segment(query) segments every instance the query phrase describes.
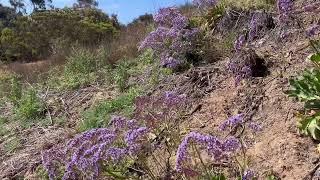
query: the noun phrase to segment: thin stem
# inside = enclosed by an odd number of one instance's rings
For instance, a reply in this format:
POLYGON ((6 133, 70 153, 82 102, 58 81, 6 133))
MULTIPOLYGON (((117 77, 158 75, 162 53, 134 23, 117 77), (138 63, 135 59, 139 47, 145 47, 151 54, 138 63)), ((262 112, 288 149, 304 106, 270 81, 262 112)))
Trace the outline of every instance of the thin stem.
POLYGON ((195 150, 199 158, 201 163, 205 170, 206 174, 209 180, 210 178, 210 174, 204 162, 198 149, 193 143, 192 145, 193 149, 195 150))

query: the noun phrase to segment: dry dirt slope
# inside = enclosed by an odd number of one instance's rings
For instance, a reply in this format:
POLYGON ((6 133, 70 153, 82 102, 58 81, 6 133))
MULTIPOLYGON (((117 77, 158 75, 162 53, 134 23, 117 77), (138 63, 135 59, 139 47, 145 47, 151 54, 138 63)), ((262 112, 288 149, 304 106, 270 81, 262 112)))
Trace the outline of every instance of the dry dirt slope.
MULTIPOLYGON (((237 113, 245 113, 250 121, 259 122, 264 129, 254 137, 250 134, 246 134, 250 167, 259 174, 259 179, 263 179, 268 173, 272 172, 278 175, 281 179, 292 180, 312 179, 311 175, 318 162, 319 155, 316 149, 316 144, 310 138, 300 136, 296 126, 297 120, 295 113, 303 108, 302 104, 288 97, 285 92, 289 87, 289 79, 303 71, 303 69, 312 65, 305 59, 311 52, 308 46, 308 42, 303 33, 297 33, 287 39, 284 43, 279 40, 274 40, 271 33, 255 43, 255 52, 266 61, 270 74, 266 77, 256 78, 235 88, 233 78, 229 77, 222 81, 218 88, 214 90, 206 97, 201 102, 203 108, 192 117, 188 123, 187 127, 196 131, 200 131, 213 134, 219 134, 218 127, 225 119, 237 113)), ((226 67, 228 60, 224 60, 226 67)))

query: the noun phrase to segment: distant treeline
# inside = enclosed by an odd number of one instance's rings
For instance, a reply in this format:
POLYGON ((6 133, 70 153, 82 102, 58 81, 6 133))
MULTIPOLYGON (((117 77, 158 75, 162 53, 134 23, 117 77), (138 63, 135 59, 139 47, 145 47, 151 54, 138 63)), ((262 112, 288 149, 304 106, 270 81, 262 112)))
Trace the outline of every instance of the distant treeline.
POLYGON ((152 15, 144 15, 135 20, 127 26, 121 25, 118 20, 116 15, 108 15, 97 8, 97 2, 92 0, 80 0, 71 7, 60 9, 55 8, 50 5, 51 1, 37 0, 30 0, 34 8, 32 13, 26 15, 23 1, 15 0, 10 0, 12 7, 7 7, 0 4, 0 62, 24 61, 25 62, 46 58, 53 54, 58 53, 55 51, 63 50, 75 44, 86 47, 91 48, 104 43, 109 43, 118 38, 122 33, 120 32, 139 23, 144 22, 148 24, 152 22, 152 15))

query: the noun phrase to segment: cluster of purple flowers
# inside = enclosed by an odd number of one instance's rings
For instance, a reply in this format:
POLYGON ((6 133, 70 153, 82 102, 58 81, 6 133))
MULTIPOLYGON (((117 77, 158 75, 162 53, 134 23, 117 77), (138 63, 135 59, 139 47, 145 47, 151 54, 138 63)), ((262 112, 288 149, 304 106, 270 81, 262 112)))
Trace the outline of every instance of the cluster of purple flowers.
POLYGON ((306 30, 306 33, 309 38, 310 37, 316 36, 316 35, 320 33, 320 24, 316 24, 311 26, 306 30))
POLYGON ((278 0, 277 3, 278 11, 280 15, 280 19, 284 19, 288 17, 292 11, 293 10, 293 6, 294 4, 292 0, 278 0))
POLYGON ((249 169, 248 169, 244 171, 242 178, 242 180, 253 180, 255 177, 255 175, 253 171, 249 169))
POLYGON ((295 10, 294 5, 294 1, 292 0, 278 0, 277 3, 278 10, 280 18, 278 18, 282 21, 286 21, 290 15, 296 15, 302 13, 313 13, 317 14, 320 13, 320 2, 307 2, 307 5, 303 6, 303 7, 298 9, 297 7, 295 10))
POLYGON ((49 175, 50 179, 56 179, 62 173, 63 173, 63 179, 97 179, 102 171, 103 165, 107 164, 109 165, 118 164, 123 160, 130 157, 131 159, 135 157, 148 145, 152 145, 147 135, 166 121, 170 121, 173 116, 174 111, 178 110, 185 101, 185 95, 179 95, 173 92, 167 92, 159 97, 152 97, 146 96, 138 98, 136 102, 136 110, 135 117, 139 118, 139 120, 131 119, 132 120, 119 116, 113 116, 108 128, 101 128, 88 131, 78 135, 72 139, 62 148, 55 147, 43 152, 43 164, 49 175), (64 167, 64 172, 59 172, 64 167))
POLYGON ((177 171, 182 173, 189 170, 189 169, 193 169, 190 167, 186 167, 188 166, 188 162, 190 162, 192 157, 191 156, 188 151, 188 149, 190 145, 194 145, 201 150, 205 150, 210 157, 215 161, 220 161, 228 157, 233 153, 237 151, 241 146, 240 142, 235 138, 231 137, 223 141, 213 136, 209 135, 204 135, 199 133, 193 132, 191 132, 184 138, 182 142, 179 146, 176 155, 176 169, 177 171))
POLYGON ((162 67, 175 68, 184 63, 186 54, 191 51, 192 51, 195 44, 194 43, 199 33, 198 28, 192 28, 188 27, 189 22, 187 18, 181 14, 181 13, 177 8, 173 7, 159 9, 161 10, 154 16, 154 20, 157 26, 157 29, 149 34, 141 44, 140 43, 139 50, 143 49, 150 48, 158 55, 161 61, 162 67))
POLYGON ((199 8, 206 9, 216 6, 218 2, 218 0, 193 0, 193 4, 199 8))
POLYGON ((248 78, 252 76, 252 71, 251 64, 247 62, 242 59, 240 58, 242 57, 238 57, 233 59, 232 59, 230 63, 228 68, 235 77, 235 85, 238 86, 240 84, 241 80, 248 78))
POLYGON ((170 91, 169 91, 159 96, 146 96, 138 97, 135 102, 135 107, 136 107, 134 115, 134 118, 137 119, 144 121, 148 128, 157 128, 162 125, 167 125, 174 122, 174 120, 178 115, 186 104, 187 99, 185 94, 180 95, 174 92, 170 91))
MULTIPOLYGON (((244 114, 238 114, 236 115, 231 117, 222 123, 219 128, 222 132, 223 131, 227 130, 227 128, 232 129, 242 125, 244 125, 245 121, 244 120, 244 114)), ((259 123, 250 122, 248 125, 249 128, 255 133, 261 131, 262 129, 261 125, 257 124, 259 123)))
POLYGON ((128 120, 122 117, 115 116, 112 120, 112 127, 95 129, 85 132, 75 137, 68 142, 64 148, 53 148, 44 152, 43 153, 43 166, 47 169, 50 179, 54 179, 59 177, 59 170, 62 167, 66 168, 62 179, 78 179, 81 177, 87 179, 97 179, 101 172, 102 167, 104 163, 115 164, 129 156, 133 156, 140 151, 142 147, 141 142, 146 139, 148 131, 146 127, 140 127, 132 126, 133 120, 128 120))
POLYGON ((233 128, 243 124, 244 123, 243 119, 244 115, 242 114, 238 114, 238 115, 231 117, 224 122, 220 125, 220 130, 224 130, 223 131, 227 129, 227 127, 233 128))
MULTIPOLYGON (((178 148, 176 155, 176 168, 177 172, 188 174, 193 174, 197 175, 201 174, 195 171, 190 162, 192 162, 193 154, 190 153, 189 149, 196 150, 197 155, 196 158, 201 158, 202 164, 203 162, 202 157, 198 157, 197 156, 201 156, 204 152, 213 161, 218 162, 216 161, 228 160, 237 153, 240 148, 245 148, 245 146, 236 138, 232 136, 227 138, 223 140, 211 135, 206 135, 195 132, 191 132, 185 136, 178 148)), ((232 128, 240 125, 244 125, 244 114, 239 114, 232 117, 227 120, 220 125, 220 130, 224 130, 228 127, 232 128)), ((255 175, 253 171, 249 169, 243 172, 242 180, 249 180, 254 179, 255 175)), ((250 123, 249 126, 254 132, 261 131, 261 126, 255 123, 250 123)))

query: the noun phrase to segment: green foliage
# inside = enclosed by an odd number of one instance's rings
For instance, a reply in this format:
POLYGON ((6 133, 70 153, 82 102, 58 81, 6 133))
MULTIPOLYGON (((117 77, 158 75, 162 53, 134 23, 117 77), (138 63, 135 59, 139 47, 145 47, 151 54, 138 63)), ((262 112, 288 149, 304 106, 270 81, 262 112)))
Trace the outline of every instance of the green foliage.
POLYGON ((114 79, 115 83, 119 89, 121 91, 119 92, 124 92, 124 91, 127 87, 128 79, 130 75, 128 71, 129 67, 129 64, 126 60, 122 61, 116 66, 115 71, 114 79))
POLYGON ((225 14, 226 10, 225 6, 220 4, 215 7, 207 11, 207 15, 206 13, 203 17, 206 23, 207 24, 205 25, 210 27, 216 23, 217 21, 218 20, 225 14))
POLYGON ((101 49, 95 52, 82 48, 75 48, 67 59, 67 61, 61 74, 59 69, 52 70, 49 74, 50 74, 47 84, 54 89, 62 90, 69 89, 74 89, 91 84, 91 83, 96 82, 100 76, 108 73, 109 66, 105 64, 106 53, 101 49))
POLYGON ((19 103, 20 98, 21 100, 22 94, 22 85, 20 80, 19 77, 15 76, 14 76, 9 80, 11 81, 10 84, 10 91, 8 97, 11 102, 15 105, 17 106, 19 103))
POLYGON ((111 18, 100 10, 93 8, 66 8, 64 9, 47 10, 41 11, 36 11, 29 15, 23 16, 18 16, 10 19, 10 27, 8 22, 4 25, 4 29, 0 27, 1 36, 0 37, 0 61, 14 61, 18 60, 25 61, 30 61, 36 59, 43 59, 56 52, 53 51, 52 43, 62 38, 65 42, 65 46, 61 49, 69 49, 71 44, 78 43, 83 46, 90 47, 96 47, 97 44, 104 42, 111 42, 112 39, 117 36, 120 27, 117 18, 113 16, 111 18))
POLYGON ((83 117, 83 119, 79 125, 79 126, 78 130, 82 132, 90 129, 102 127, 106 126, 109 122, 111 114, 117 112, 121 113, 124 115, 129 116, 132 114, 134 106, 134 101, 136 97, 140 95, 140 91, 137 89, 132 88, 127 91, 129 92, 123 94, 112 100, 108 100, 104 102, 102 102, 96 106, 84 112, 83 117))
POLYGON ((49 178, 47 171, 44 169, 42 165, 40 165, 36 168, 35 173, 37 177, 36 178, 40 180, 48 180, 49 178))
POLYGON ((299 98, 299 100, 306 102, 307 102, 320 99, 320 71, 318 70, 306 70, 300 78, 290 80, 291 90, 288 92, 290 96, 299 98))
POLYGON ((20 120, 30 121, 33 122, 33 121, 43 117, 45 108, 44 109, 44 105, 40 98, 37 96, 37 92, 32 88, 31 88, 24 92, 21 98, 15 108, 15 110, 17 117, 20 120))
POLYGON ((0 116, 0 136, 2 136, 10 132, 10 131, 7 127, 6 125, 7 121, 7 119, 3 117, 0 116))
POLYGON ((320 106, 320 71, 319 67, 320 58, 320 54, 316 53, 309 59, 316 65, 316 69, 309 70, 305 70, 302 76, 298 78, 290 80, 291 89, 287 92, 289 96, 298 98, 298 99, 306 104, 304 105, 307 115, 300 115, 301 120, 298 125, 300 130, 303 134, 311 136, 313 139, 318 140, 320 139, 320 112, 319 114, 320 106), (315 113, 310 113, 312 109, 315 113))

